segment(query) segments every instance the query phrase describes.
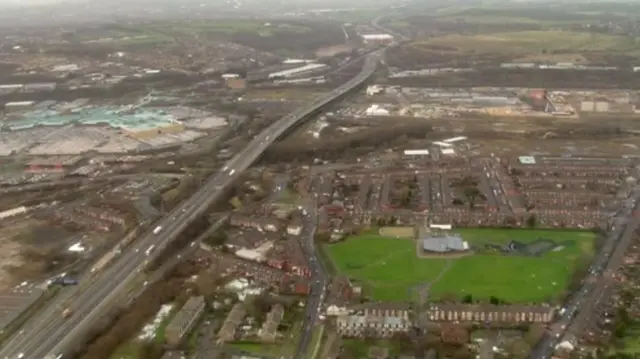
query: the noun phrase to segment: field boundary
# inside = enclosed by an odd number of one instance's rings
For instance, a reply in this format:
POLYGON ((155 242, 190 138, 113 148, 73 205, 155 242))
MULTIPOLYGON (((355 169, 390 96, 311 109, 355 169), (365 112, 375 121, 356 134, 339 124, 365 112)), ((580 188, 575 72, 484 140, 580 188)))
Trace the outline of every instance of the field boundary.
POLYGON ((459 232, 470 245, 472 250, 431 255, 422 251, 421 241, 398 240, 394 237, 382 236, 373 232, 349 238, 341 242, 322 246, 323 253, 338 275, 343 275, 361 286, 372 300, 391 301, 407 301, 411 288, 431 282, 431 295, 435 300, 446 294, 460 297, 470 294, 479 300, 488 300, 491 296, 514 303, 537 302, 553 302, 557 295, 570 285, 579 260, 594 253, 589 249, 594 239, 594 234, 587 231, 551 231, 539 229, 523 230, 499 229, 469 229, 459 228, 459 232), (538 256, 525 256, 510 253, 509 249, 517 247, 514 243, 537 249, 541 246, 539 238, 548 239, 559 245, 557 250, 546 251, 538 256), (488 252, 478 252, 476 248, 482 248, 487 244, 493 245, 498 249, 488 252), (568 245, 569 241, 580 245, 568 245), (443 278, 437 282, 434 278, 443 278))

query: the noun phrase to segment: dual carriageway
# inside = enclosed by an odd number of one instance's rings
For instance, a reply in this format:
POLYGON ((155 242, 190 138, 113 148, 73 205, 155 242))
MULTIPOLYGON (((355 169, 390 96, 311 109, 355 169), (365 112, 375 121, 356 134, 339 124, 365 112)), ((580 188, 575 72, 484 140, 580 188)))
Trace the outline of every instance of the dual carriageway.
MULTIPOLYGON (((253 139, 247 147, 226 163, 225 169, 211 176, 194 195, 171 211, 168 215, 156 223, 156 233, 149 231, 136 241, 116 259, 111 266, 85 280, 78 286, 65 291, 55 299, 54 303, 30 319, 19 333, 10 338, 0 350, 0 358, 54 359, 77 343, 92 325, 132 284, 149 261, 162 251, 192 223, 206 212, 212 203, 220 199, 233 182, 260 157, 265 150, 277 139, 288 132, 301 121, 363 83, 374 73, 384 53, 384 48, 367 54, 361 73, 333 91, 308 105, 298 109, 272 124, 253 139), (74 313, 65 319, 63 311, 69 307, 74 313), (153 252, 146 253, 149 248, 156 248, 153 252)), ((319 298, 309 301, 317 310, 321 304, 319 298)), ((308 342, 308 338, 303 340, 301 346, 308 342)))

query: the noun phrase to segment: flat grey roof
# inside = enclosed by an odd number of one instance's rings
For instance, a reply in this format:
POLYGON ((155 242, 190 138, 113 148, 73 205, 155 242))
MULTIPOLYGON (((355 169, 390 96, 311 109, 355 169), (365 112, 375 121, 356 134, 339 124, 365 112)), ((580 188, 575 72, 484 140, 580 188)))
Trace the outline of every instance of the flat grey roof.
POLYGON ((536 164, 536 158, 533 156, 519 156, 519 158, 518 159, 521 164, 536 164))
POLYGON ((422 247, 424 251, 438 252, 461 251, 467 250, 468 248, 467 244, 463 241, 461 237, 446 235, 448 236, 428 237, 422 239, 422 247))

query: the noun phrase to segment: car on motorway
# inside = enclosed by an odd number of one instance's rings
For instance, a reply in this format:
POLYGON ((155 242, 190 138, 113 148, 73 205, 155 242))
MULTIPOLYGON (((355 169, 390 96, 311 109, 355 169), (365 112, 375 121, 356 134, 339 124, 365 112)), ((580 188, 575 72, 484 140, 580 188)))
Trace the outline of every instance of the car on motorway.
POLYGON ((70 317, 73 313, 73 312, 70 308, 66 308, 62 313, 62 317, 65 318, 66 318, 70 317))
POLYGON ((151 247, 150 245, 146 251, 145 250, 145 255, 148 256, 149 256, 154 249, 155 249, 155 245, 151 245, 151 247))
POLYGON ((79 283, 79 281, 77 279, 69 277, 60 277, 55 279, 54 278, 53 284, 58 284, 64 286, 69 286, 78 285, 79 283))

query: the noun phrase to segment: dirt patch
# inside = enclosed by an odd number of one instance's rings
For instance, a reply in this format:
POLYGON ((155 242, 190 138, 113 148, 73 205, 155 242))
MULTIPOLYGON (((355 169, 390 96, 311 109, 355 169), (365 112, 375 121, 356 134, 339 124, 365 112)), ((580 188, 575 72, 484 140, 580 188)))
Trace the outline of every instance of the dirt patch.
POLYGON ((10 268, 17 268, 22 266, 24 262, 21 253, 23 246, 15 239, 22 233, 28 230, 29 226, 28 221, 17 221, 15 222, 5 223, 1 226, 2 230, 0 232, 0 291, 4 291, 15 284, 15 280, 9 272, 10 268))
POLYGON ((414 227, 383 227, 379 229, 379 233, 381 236, 394 238, 398 238, 415 239, 415 231, 414 227))
POLYGON ((77 256, 66 251, 68 240, 73 238, 73 234, 61 229, 50 226, 38 220, 21 218, 11 221, 5 221, 0 224, 1 231, 0 236, 0 291, 5 290, 23 281, 38 280, 59 268, 64 268, 77 260, 77 256))
POLYGON ((521 58, 514 59, 513 62, 519 62, 523 63, 534 62, 554 63, 565 62, 569 62, 577 64, 587 64, 588 61, 583 54, 577 53, 551 54, 541 54, 532 54, 525 56, 521 58))
POLYGON ((349 46, 344 44, 342 45, 338 45, 326 47, 321 48, 316 51, 316 56, 319 57, 329 57, 334 56, 338 54, 345 53, 352 51, 352 48, 349 46))

